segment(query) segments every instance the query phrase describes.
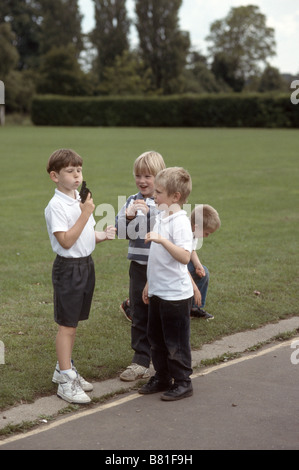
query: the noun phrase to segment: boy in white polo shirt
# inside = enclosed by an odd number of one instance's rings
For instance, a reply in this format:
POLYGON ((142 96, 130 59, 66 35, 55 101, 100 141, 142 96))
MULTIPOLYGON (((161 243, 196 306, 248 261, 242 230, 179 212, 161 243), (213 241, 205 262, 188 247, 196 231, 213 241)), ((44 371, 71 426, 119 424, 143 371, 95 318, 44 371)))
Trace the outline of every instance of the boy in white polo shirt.
POLYGON ((57 364, 52 381, 59 384, 57 395, 70 403, 90 403, 90 397, 84 392, 93 390, 93 386, 82 378, 78 373, 72 362, 72 354, 78 322, 88 319, 91 305, 95 282, 95 275, 94 266, 91 254, 95 248, 96 243, 115 238, 115 228, 111 226, 107 228, 105 232, 95 232, 94 228, 95 224, 93 213, 95 207, 90 192, 84 204, 80 200, 78 189, 83 180, 82 169, 83 160, 77 153, 70 149, 61 149, 54 152, 48 161, 47 170, 51 179, 56 185, 55 193, 45 210, 47 228, 52 248, 57 255, 53 265, 52 277, 54 292, 54 321, 59 325, 56 340, 57 364))
POLYGON ((186 202, 192 188, 191 176, 182 168, 175 167, 165 169, 158 173, 155 179, 155 202, 161 211, 157 218, 153 231, 147 234, 145 242, 151 242, 147 273, 148 282, 143 293, 143 301, 149 304, 148 337, 151 346, 152 360, 156 373, 138 392, 142 394, 147 394, 165 391, 161 396, 162 400, 172 401, 191 396, 193 391, 190 377, 192 373, 191 360, 190 333, 190 312, 193 295, 193 287, 188 271, 187 265, 191 257, 193 237, 190 222, 185 211, 180 208, 186 202))

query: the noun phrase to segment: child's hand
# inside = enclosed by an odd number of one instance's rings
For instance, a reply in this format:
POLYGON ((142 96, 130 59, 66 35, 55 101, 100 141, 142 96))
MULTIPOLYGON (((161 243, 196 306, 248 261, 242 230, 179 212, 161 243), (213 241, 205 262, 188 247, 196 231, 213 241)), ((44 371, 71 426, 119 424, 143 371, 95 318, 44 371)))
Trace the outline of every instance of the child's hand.
POLYGON ((143 291, 142 295, 142 299, 144 303, 148 305, 149 304, 148 291, 148 284, 146 284, 143 291))
POLYGON ((116 231, 117 231, 115 227, 111 225, 112 226, 107 226, 106 230, 105 231, 106 234, 106 238, 107 240, 111 240, 115 239, 116 231))
POLYGON ((162 243, 163 239, 163 237, 159 234, 155 232, 150 232, 146 234, 145 239, 145 244, 149 242, 162 243))
POLYGON ((197 275, 199 275, 197 276, 201 278, 204 277, 206 275, 205 271, 202 265, 199 266, 195 268, 197 269, 195 270, 197 275))
POLYGON ((139 209, 145 216, 148 213, 149 209, 149 208, 144 200, 136 199, 138 200, 136 200, 130 204, 126 210, 126 217, 129 218, 135 218, 136 215, 139 209))
POLYGON ((81 211, 90 215, 92 214, 95 208, 95 206, 91 197, 90 193, 89 193, 85 202, 86 203, 81 203, 80 201, 80 205, 81 211))
POLYGON ((198 288, 196 287, 194 287, 194 300, 195 306, 196 304, 199 308, 201 306, 202 302, 201 294, 198 288))
POLYGON ((140 211, 145 215, 149 212, 149 208, 146 203, 145 200, 141 199, 143 200, 136 200, 134 204, 136 211, 140 211))

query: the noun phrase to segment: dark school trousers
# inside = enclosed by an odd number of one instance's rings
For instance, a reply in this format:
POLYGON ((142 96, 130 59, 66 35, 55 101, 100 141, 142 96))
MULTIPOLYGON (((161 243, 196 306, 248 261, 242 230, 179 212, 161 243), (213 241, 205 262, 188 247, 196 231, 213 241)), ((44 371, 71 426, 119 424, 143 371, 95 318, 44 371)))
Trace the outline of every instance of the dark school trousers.
POLYGON ((129 272, 130 278, 130 286, 129 290, 131 314, 132 315, 131 336, 131 346, 134 351, 134 355, 131 363, 136 363, 144 367, 148 368, 150 364, 151 354, 150 346, 147 335, 148 313, 148 305, 144 304, 142 297, 142 293, 147 281, 147 265, 142 265, 134 261, 131 261, 129 272))
POLYGON ((176 384, 187 386, 191 381, 190 377, 192 373, 192 364, 190 340, 190 311, 192 303, 192 296, 190 299, 174 301, 164 300, 156 296, 151 296, 149 305, 148 338, 151 345, 152 362, 156 373, 156 377, 163 382, 173 379, 176 384))

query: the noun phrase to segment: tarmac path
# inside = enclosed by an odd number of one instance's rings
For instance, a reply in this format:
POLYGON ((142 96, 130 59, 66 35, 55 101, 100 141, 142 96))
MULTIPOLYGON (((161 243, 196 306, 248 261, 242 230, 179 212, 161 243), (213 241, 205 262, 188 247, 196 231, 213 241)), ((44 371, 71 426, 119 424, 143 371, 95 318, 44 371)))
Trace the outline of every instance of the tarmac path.
POLYGON ((53 422, 23 435, 17 435, 0 442, 0 450, 101 450, 97 463, 114 464, 121 463, 140 468, 146 464, 161 464, 163 457, 166 464, 195 464, 196 451, 203 450, 299 450, 299 430, 298 425, 299 407, 298 394, 299 372, 299 337, 295 337, 290 340, 265 346, 255 353, 245 354, 241 357, 216 366, 198 369, 193 376, 194 396, 175 402, 163 402, 160 398, 160 394, 145 396, 129 391, 117 398, 100 405, 57 419, 53 422))

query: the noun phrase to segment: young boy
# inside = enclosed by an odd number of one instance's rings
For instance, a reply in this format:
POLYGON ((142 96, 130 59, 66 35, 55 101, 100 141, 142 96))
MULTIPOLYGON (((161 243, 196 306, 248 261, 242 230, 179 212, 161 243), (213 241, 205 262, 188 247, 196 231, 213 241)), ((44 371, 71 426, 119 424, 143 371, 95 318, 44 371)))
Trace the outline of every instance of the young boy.
POLYGON ((195 284, 194 290, 198 289, 200 291, 201 299, 200 305, 196 305, 194 301, 191 310, 191 317, 197 317, 209 320, 215 317, 204 310, 209 282, 209 272, 206 266, 202 265, 198 257, 196 250, 198 238, 205 238, 220 228, 221 224, 220 218, 218 213, 211 205, 203 204, 195 207, 191 214, 191 226, 193 234, 193 249, 191 255, 191 259, 188 265, 188 269, 195 284))
POLYGON ((138 192, 127 199, 126 203, 117 216, 116 223, 119 238, 129 238, 128 258, 131 262, 129 271, 130 281, 129 293, 132 322, 131 329, 131 345, 134 352, 132 363, 120 374, 120 379, 124 381, 133 381, 137 379, 149 377, 149 368, 151 357, 150 347, 147 336, 148 306, 143 303, 142 296, 143 290, 147 281, 147 265, 150 246, 144 243, 145 236, 150 231, 154 224, 155 218, 158 212, 155 206, 153 197, 154 191, 154 179, 158 172, 165 168, 165 164, 163 158, 158 152, 153 151, 149 151, 142 154, 135 160, 133 171, 138 192))
POLYGON ((149 256, 147 273, 148 281, 143 293, 143 301, 149 305, 148 336, 151 347, 152 359, 156 374, 138 392, 142 394, 148 394, 165 391, 161 396, 161 400, 172 401, 188 397, 194 393, 190 377, 192 373, 191 360, 190 333, 190 312, 193 293, 193 288, 187 265, 190 260, 192 249, 192 234, 190 222, 185 211, 180 208, 186 202, 192 188, 191 176, 182 168, 175 167, 165 169, 158 174, 155 180, 155 202, 162 211, 157 217, 153 231, 147 234, 145 243, 152 242, 149 256))
POLYGON ((95 232, 94 228, 95 222, 93 212, 95 207, 90 192, 84 204, 80 200, 78 189, 83 180, 82 169, 83 160, 77 153, 70 149, 61 149, 54 152, 48 161, 47 170, 51 179, 56 185, 55 193, 45 210, 47 228, 52 248, 57 255, 53 265, 52 278, 54 290, 54 320, 59 325, 56 339, 57 365, 52 379, 54 383, 59 383, 57 395, 70 403, 90 403, 90 397, 84 392, 93 390, 93 386, 82 378, 78 373, 72 362, 72 354, 78 322, 88 319, 91 305, 95 282, 95 274, 93 261, 91 255, 97 243, 115 238, 115 228, 111 226, 107 228, 105 232, 95 232))
MULTIPOLYGON (((193 247, 190 261, 188 264, 188 269, 193 280, 194 296, 190 313, 191 317, 196 317, 208 320, 214 319, 214 316, 204 310, 207 294, 209 282, 209 272, 207 267, 201 264, 196 251, 198 240, 198 238, 205 238, 220 228, 221 224, 218 212, 211 205, 204 204, 196 207, 191 214, 191 226, 193 234, 193 247)), ((121 309, 128 320, 131 320, 129 299, 127 299, 121 304, 121 309)))

